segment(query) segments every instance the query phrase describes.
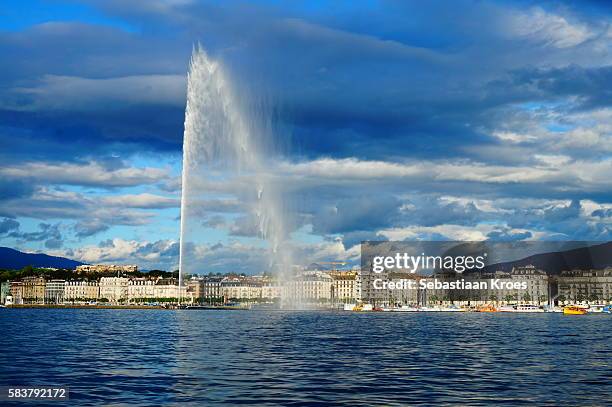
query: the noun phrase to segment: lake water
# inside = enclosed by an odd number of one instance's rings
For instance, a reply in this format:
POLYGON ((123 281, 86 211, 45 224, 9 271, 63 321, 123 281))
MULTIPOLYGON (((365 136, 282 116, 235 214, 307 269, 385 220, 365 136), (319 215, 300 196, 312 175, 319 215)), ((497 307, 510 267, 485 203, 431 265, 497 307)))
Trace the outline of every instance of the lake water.
POLYGON ((466 405, 612 405, 612 315, 565 316, 560 314, 400 313, 360 313, 255 311, 24 309, 0 309, 0 385, 40 385, 70 386, 70 405, 209 405, 213 404, 328 405, 407 405, 440 403, 466 405))

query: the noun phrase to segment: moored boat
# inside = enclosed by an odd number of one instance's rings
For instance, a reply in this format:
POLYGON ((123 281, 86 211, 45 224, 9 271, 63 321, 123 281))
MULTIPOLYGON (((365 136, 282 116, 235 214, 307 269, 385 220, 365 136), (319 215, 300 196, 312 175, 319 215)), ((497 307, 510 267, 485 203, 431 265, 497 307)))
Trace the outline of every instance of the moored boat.
POLYGON ((537 305, 528 304, 524 304, 522 305, 517 305, 516 308, 515 312, 528 313, 540 313, 545 311, 537 305))
POLYGON ((466 310, 465 308, 461 308, 453 304, 450 305, 446 307, 441 307, 439 310, 443 312, 465 312, 466 310))
POLYGON ((344 311, 353 311, 357 304, 344 304, 344 311))
POLYGON ((396 308, 392 310, 395 312, 418 312, 419 310, 418 308, 406 305, 404 305, 399 308, 396 308))
POLYGON ((438 307, 422 307, 418 308, 418 311, 423 312, 438 312, 442 311, 442 309, 438 307))
POLYGON ((476 311, 479 312, 498 312, 498 309, 492 305, 490 304, 488 304, 477 308, 476 311))
POLYGON ((592 313, 602 313, 606 305, 604 304, 592 304, 588 306, 587 312, 592 313))
POLYGON ((587 309, 585 307, 573 305, 569 305, 571 306, 565 306, 563 309, 563 314, 566 315, 584 315, 587 313, 587 309))

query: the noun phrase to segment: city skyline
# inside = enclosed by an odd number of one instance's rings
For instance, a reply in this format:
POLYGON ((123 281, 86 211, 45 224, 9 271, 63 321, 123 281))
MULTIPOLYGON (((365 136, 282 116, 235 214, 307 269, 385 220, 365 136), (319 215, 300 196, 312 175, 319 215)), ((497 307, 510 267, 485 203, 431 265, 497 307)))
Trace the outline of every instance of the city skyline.
MULTIPOLYGON (((274 114, 274 141, 280 146, 272 167, 293 186, 291 199, 298 201, 293 235, 300 256, 309 262, 336 260, 357 261, 360 240, 446 239, 457 240, 611 240, 612 215, 612 113, 608 83, 611 77, 609 6, 596 2, 526 5, 522 2, 460 2, 425 5, 413 3, 371 2, 357 10, 342 2, 331 8, 315 2, 244 4, 182 1, 80 2, 13 1, 0 16, 0 52, 11 57, 0 60, 0 138, 2 145, 0 175, 0 245, 64 256, 88 263, 137 263, 143 268, 175 269, 178 261, 181 154, 188 62, 194 44, 200 43, 226 66, 235 82, 245 93, 262 94, 274 114)), ((202 219, 208 228, 200 249, 211 271, 259 273, 265 266, 265 250, 239 200, 212 198, 202 219)))

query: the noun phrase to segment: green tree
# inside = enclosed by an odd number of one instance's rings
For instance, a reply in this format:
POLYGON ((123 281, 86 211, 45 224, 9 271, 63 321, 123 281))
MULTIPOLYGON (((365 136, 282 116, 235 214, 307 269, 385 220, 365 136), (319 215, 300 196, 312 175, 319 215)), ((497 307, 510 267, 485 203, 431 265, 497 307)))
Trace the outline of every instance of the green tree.
POLYGON ((592 294, 588 297, 589 301, 594 302, 600 301, 599 300, 599 296, 596 294, 594 293, 592 294))

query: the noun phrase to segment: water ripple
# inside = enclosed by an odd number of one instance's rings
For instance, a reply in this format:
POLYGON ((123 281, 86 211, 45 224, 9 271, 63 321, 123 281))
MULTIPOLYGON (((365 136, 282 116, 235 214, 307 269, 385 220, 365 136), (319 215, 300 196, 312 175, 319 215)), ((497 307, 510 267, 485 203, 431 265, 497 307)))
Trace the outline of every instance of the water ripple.
POLYGON ((443 404, 466 405, 610 405, 612 400, 608 387, 612 374, 610 331, 611 317, 604 315, 568 318, 558 314, 465 314, 288 312, 109 310, 6 309, 0 312, 2 331, 0 338, 0 385, 63 385, 71 387, 71 405, 231 405, 420 405, 443 404))

